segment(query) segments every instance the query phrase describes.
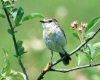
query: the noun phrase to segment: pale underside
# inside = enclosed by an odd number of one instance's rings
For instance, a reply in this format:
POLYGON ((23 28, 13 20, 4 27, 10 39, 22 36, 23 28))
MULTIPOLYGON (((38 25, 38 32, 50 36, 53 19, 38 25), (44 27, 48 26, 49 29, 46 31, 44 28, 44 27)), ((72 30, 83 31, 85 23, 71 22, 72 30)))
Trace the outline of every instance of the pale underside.
POLYGON ((56 52, 63 53, 65 52, 66 40, 66 39, 63 33, 59 27, 53 27, 55 28, 51 28, 46 30, 44 28, 43 32, 43 36, 46 46, 51 50, 56 52))

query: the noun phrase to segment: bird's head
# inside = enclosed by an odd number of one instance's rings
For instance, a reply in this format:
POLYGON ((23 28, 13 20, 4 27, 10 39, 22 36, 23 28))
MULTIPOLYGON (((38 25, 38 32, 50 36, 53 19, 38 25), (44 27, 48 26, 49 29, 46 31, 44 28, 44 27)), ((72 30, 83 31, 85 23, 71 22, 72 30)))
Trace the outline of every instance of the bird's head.
POLYGON ((41 22, 44 29, 48 29, 52 27, 57 27, 58 25, 58 21, 56 19, 50 18, 45 18, 42 20, 39 21, 41 22))

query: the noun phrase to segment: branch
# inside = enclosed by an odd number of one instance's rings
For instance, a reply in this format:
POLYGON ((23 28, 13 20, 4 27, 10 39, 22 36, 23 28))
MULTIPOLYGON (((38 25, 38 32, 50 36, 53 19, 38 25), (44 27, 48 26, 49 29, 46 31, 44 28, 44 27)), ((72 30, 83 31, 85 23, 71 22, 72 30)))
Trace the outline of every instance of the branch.
MULTIPOLYGON (((1 0, 5 14, 6 14, 7 20, 9 24, 10 28, 12 32, 12 38, 13 40, 16 53, 17 58, 19 55, 18 49, 16 41, 16 37, 15 36, 13 27, 11 21, 9 17, 8 12, 4 4, 3 5, 3 1, 1 0)), ((21 60, 21 59, 18 58, 18 61, 23 71, 26 76, 26 79, 28 80, 28 77, 25 69, 21 60)))
MULTIPOLYGON (((65 55, 64 57, 56 61, 50 65, 47 69, 47 71, 41 72, 37 78, 36 80, 40 80, 44 78, 43 77, 46 73, 46 72, 55 70, 56 72, 58 69, 53 69, 51 68, 60 62, 65 58, 67 57, 65 55)), ((74 50, 71 52, 70 52, 69 56, 70 56, 81 49, 83 46, 96 36, 96 35, 100 30, 100 26, 97 31, 91 36, 86 40, 79 46, 74 50)), ((84 68, 96 66, 100 65, 100 63, 96 64, 95 64, 91 66, 92 65, 87 65, 74 68, 70 69, 68 70, 70 71, 66 70, 64 71, 68 72, 74 70, 84 68)), ((43 68, 43 70, 44 70, 44 69, 43 68)), ((59 71, 60 71, 61 70, 59 70, 59 71)))
POLYGON ((44 68, 36 79, 36 80, 40 80, 44 78, 43 76, 44 76, 46 72, 50 69, 51 65, 51 62, 48 62, 45 68, 44 68))
POLYGON ((100 65, 100 63, 96 63, 98 64, 89 64, 82 66, 75 67, 70 69, 55 69, 51 68, 49 71, 61 72, 64 73, 76 70, 85 68, 92 67, 100 65))
MULTIPOLYGON (((69 55, 71 56, 73 54, 78 51, 88 42, 95 37, 98 32, 100 31, 100 26, 97 31, 91 36, 86 40, 79 46, 74 50, 72 52, 71 51, 69 55)), ((51 67, 52 67, 60 62, 65 58, 67 57, 65 55, 64 57, 58 60, 51 65, 51 67)))

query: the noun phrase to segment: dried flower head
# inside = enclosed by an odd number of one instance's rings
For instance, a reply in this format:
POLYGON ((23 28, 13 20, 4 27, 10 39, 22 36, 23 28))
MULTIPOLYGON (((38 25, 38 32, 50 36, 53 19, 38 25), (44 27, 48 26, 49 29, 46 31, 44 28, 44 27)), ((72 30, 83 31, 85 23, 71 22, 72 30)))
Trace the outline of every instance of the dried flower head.
POLYGON ((73 29, 77 28, 78 23, 79 22, 75 21, 71 23, 71 28, 73 29))

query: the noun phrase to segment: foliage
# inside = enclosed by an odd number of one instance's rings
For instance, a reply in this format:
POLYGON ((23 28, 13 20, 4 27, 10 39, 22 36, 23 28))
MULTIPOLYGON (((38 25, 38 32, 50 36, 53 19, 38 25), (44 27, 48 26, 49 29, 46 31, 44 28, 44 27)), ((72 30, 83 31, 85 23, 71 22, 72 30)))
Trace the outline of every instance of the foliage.
POLYGON ((16 71, 11 69, 10 67, 9 56, 8 52, 4 49, 3 48, 4 54, 4 62, 3 67, 0 73, 0 80, 12 80, 12 78, 16 78, 22 80, 26 80, 26 78, 25 74, 24 74, 21 72, 16 71))
MULTIPOLYGON (((27 21, 31 19, 39 18, 43 18, 43 16, 39 13, 34 13, 34 12, 29 14, 25 16, 24 14, 25 12, 23 8, 22 7, 16 8, 15 5, 15 0, 1 0, 2 4, 2 8, 0 8, 0 18, 4 19, 7 18, 7 14, 9 19, 8 22, 8 24, 10 20, 11 21, 11 24, 9 29, 7 29, 7 31, 13 38, 15 38, 15 42, 14 40, 15 46, 14 44, 15 48, 16 55, 14 55, 18 60, 19 61, 19 65, 24 69, 20 64, 22 57, 27 51, 25 51, 25 49, 23 45, 24 41, 20 40, 17 40, 16 37, 13 37, 14 36, 15 36, 18 31, 17 30, 16 28, 22 25, 24 21, 27 21), (2 10, 7 10, 7 13, 6 15, 2 13, 4 11, 2 10)), ((77 21, 73 22, 75 23, 71 25, 72 29, 73 29, 73 33, 72 34, 79 42, 81 44, 84 42, 96 32, 94 31, 90 32, 92 31, 90 30, 95 28, 97 23, 100 22, 100 17, 96 17, 92 19, 88 24, 86 23, 81 23, 81 27, 79 27, 77 21)), ((10 68, 12 67, 9 65, 13 63, 10 63, 9 59, 9 55, 7 50, 3 49, 4 53, 4 61, 2 69, 0 73, 0 80, 12 80, 10 79, 16 78, 22 80, 29 80, 26 77, 26 75, 24 71, 22 72, 17 71, 10 68)), ((79 52, 76 52, 76 56, 78 61, 77 60, 77 64, 79 67, 82 61, 81 56, 79 53, 81 52, 81 53, 85 54, 85 55, 88 60, 87 64, 93 64, 91 63, 100 57, 100 52, 97 50, 100 50, 100 43, 99 41, 97 42, 92 44, 90 43, 86 43, 85 46, 84 45, 80 51, 79 49, 79 52)), ((44 4, 43 5, 44 7, 44 4)), ((40 60, 40 57, 39 58, 40 60)))
MULTIPOLYGON (((78 23, 79 22, 75 21, 71 24, 71 28, 75 31, 72 33, 74 37, 76 37, 79 41, 80 39, 81 44, 82 43, 87 39, 92 36, 95 32, 88 32, 93 28, 94 28, 97 23, 100 22, 100 17, 97 17, 93 19, 87 24, 88 23, 81 23, 81 27, 78 26, 78 23)), ((99 53, 100 55, 100 52, 96 53, 96 50, 100 49, 100 43, 99 45, 100 42, 96 42, 98 43, 91 44, 87 43, 82 49, 83 50, 79 50, 83 53, 85 53, 88 60, 91 65, 91 62, 98 58, 99 57, 100 57, 99 53), (97 53, 96 54, 96 55, 93 54, 97 53)), ((78 61, 78 65, 79 65, 80 59, 79 57, 78 61)), ((79 56, 76 52, 76 56, 78 57, 79 56)))
POLYGON ((16 78, 18 77, 20 80, 28 80, 28 78, 27 74, 25 70, 22 62, 21 59, 24 53, 26 53, 26 52, 23 46, 23 41, 19 40, 16 40, 15 33, 19 31, 16 31, 16 27, 17 27, 21 26, 23 21, 29 20, 35 18, 40 17, 42 18, 43 16, 41 14, 37 13, 32 13, 24 17, 23 18, 24 14, 24 11, 22 7, 16 8, 14 6, 15 0, 1 0, 2 4, 2 6, 4 7, 0 8, 0 17, 5 18, 5 16, 6 16, 10 27, 11 28, 7 30, 9 34, 11 34, 14 44, 16 54, 15 56, 18 60, 19 61, 19 65, 20 65, 23 71, 23 72, 24 73, 20 72, 10 69, 10 63, 8 59, 8 53, 5 49, 4 52, 4 54, 5 58, 3 59, 5 59, 3 68, 0 74, 0 80, 11 80, 13 77, 16 78), (3 11, 3 9, 6 15, 2 14, 1 12, 3 11), (14 23, 13 24, 12 26, 12 19, 14 23))

